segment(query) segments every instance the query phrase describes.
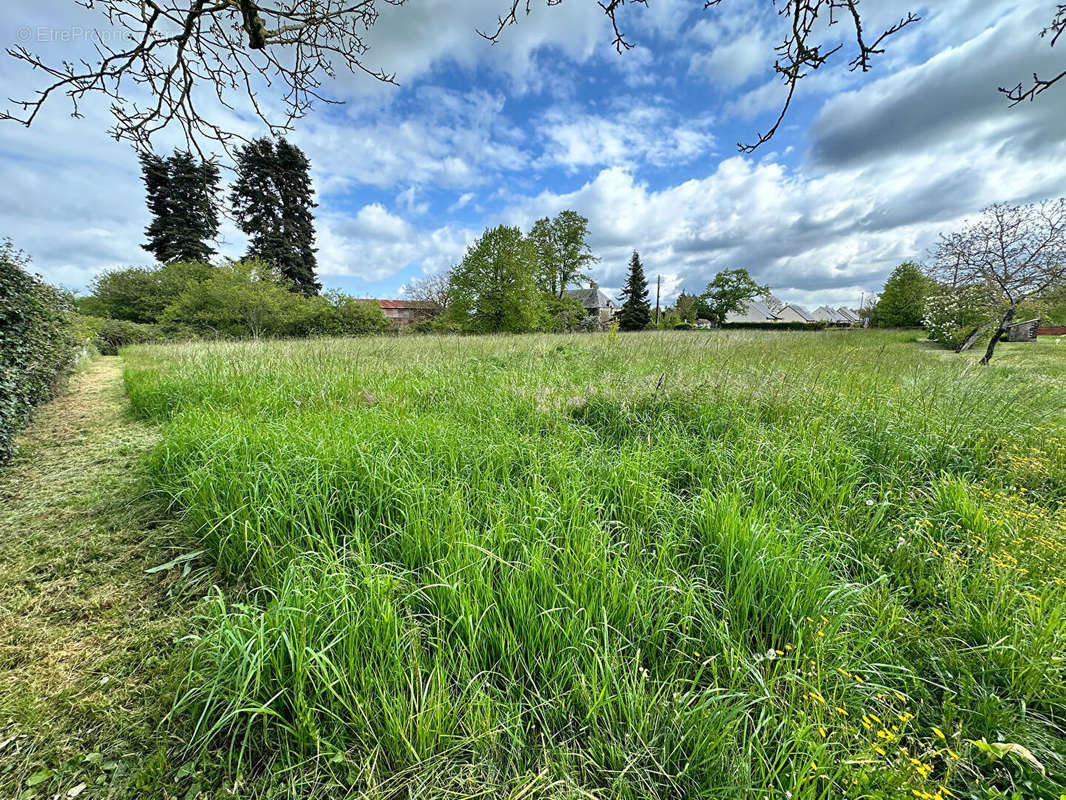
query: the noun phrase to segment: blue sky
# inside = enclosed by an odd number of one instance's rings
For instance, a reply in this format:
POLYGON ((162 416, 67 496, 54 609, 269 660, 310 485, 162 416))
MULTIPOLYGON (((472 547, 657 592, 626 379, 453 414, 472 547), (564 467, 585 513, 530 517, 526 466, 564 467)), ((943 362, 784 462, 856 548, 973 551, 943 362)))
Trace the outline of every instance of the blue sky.
MULTIPOLYGON (((1066 148, 1062 136, 1066 86, 1055 87, 1034 104, 1009 109, 995 87, 1014 84, 1034 71, 1059 72, 1065 56, 1037 38, 1053 12, 1050 4, 966 0, 939 3, 936 9, 901 0, 864 3, 869 28, 887 25, 912 9, 924 18, 889 41, 886 53, 866 76, 846 70, 848 55, 803 82, 800 96, 776 138, 749 156, 735 148, 771 123, 784 92, 772 72, 772 48, 784 33, 771 3, 728 1, 707 12, 697 0, 650 0, 648 7, 627 6, 619 21, 636 47, 619 56, 610 45, 611 28, 593 0, 569 0, 554 8, 538 6, 493 47, 477 36, 475 28, 492 28, 502 0, 410 0, 404 7, 387 7, 371 33, 368 63, 396 73, 400 86, 380 85, 363 76, 343 75, 327 89, 346 105, 320 108, 298 124, 291 138, 311 156, 316 187, 321 282, 364 296, 397 297, 408 279, 448 268, 485 227, 507 222, 527 229, 534 219, 569 207, 589 217, 598 283, 612 290, 621 284, 630 250, 639 249, 650 275, 662 274, 668 297, 681 289, 698 290, 720 269, 745 267, 787 301, 857 305, 902 260, 921 259, 940 231, 949 231, 993 201, 1021 202, 1066 194, 1066 148)), ((60 98, 30 130, 0 122, 0 163, 8 186, 0 198, 0 235, 10 235, 49 280, 80 290, 102 269, 149 262, 140 245, 147 220, 135 157, 129 147, 107 138, 108 112, 104 102, 86 105, 84 119, 74 120, 60 98)), ((29 31, 107 25, 98 15, 72 11, 72 0, 8 0, 0 14, 0 36, 12 43, 29 31)), ((3 58, 0 73, 4 96, 25 96, 38 84, 23 66, 3 58)), ((227 222, 218 249, 236 258, 244 249, 244 238, 227 222)), ((31 42, 43 55, 69 56, 79 43, 31 42)), ((237 108, 230 121, 251 136, 261 133, 247 109, 237 108)), ((842 24, 826 34, 829 41, 847 32, 842 24)))

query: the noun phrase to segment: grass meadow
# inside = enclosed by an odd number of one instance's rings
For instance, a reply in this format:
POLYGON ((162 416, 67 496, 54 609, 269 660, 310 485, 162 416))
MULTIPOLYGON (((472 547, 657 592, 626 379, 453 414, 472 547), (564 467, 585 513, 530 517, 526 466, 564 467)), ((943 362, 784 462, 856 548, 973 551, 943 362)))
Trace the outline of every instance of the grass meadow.
POLYGON ((220 759, 228 776, 250 794, 303 796, 581 798, 832 798, 1060 797, 1066 779, 1066 344, 1004 345, 991 369, 917 342, 915 333, 694 332, 627 335, 374 339, 152 346, 127 351, 126 389, 136 411, 162 424, 162 441, 150 459, 152 481, 221 576, 198 626, 190 667, 171 715, 193 758, 220 759))

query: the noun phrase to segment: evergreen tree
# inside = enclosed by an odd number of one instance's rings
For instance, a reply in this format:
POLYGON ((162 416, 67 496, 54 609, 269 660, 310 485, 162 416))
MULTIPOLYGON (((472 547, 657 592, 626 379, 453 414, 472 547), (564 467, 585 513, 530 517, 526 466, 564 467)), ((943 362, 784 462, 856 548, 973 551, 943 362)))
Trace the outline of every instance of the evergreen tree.
POLYGON ((145 231, 148 241, 142 246, 161 263, 207 261, 217 251, 208 243, 217 237, 219 226, 217 194, 220 175, 217 165, 209 161, 199 161, 189 151, 175 150, 174 154, 165 159, 152 153, 143 153, 140 158, 148 208, 153 219, 145 231))
POLYGON ((316 280, 317 264, 313 210, 316 206, 310 172, 310 163, 303 151, 283 138, 277 142, 276 152, 278 184, 282 203, 282 226, 284 238, 290 243, 291 253, 287 262, 278 263, 287 278, 292 281, 297 290, 308 296, 317 295, 322 287, 316 280))
POLYGON ((634 251, 629 262, 629 275, 626 284, 621 293, 622 307, 618 316, 619 328, 624 331, 632 331, 643 330, 648 326, 651 317, 650 304, 648 300, 648 286, 638 252, 634 251))
POLYGON ((317 295, 322 286, 315 280, 317 267, 313 210, 316 206, 313 197, 309 160, 301 150, 284 139, 275 142, 266 136, 253 141, 237 151, 237 179, 231 191, 231 199, 240 229, 250 237, 248 258, 263 260, 274 265, 291 284, 292 289, 308 296, 317 295))

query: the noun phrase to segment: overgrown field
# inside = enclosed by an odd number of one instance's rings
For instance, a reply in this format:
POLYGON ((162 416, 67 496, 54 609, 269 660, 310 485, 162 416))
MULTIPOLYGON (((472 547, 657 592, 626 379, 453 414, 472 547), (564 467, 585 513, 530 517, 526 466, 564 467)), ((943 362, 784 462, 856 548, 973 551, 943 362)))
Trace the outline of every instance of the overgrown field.
POLYGON ((991 369, 927 348, 911 334, 856 333, 684 333, 620 336, 337 340, 148 347, 128 352, 127 388, 135 409, 166 424, 152 474, 229 582, 218 591, 175 713, 193 728, 192 752, 229 761, 226 768, 247 792, 414 797, 793 798, 1058 796, 1066 787, 1066 344, 1007 345, 991 369))

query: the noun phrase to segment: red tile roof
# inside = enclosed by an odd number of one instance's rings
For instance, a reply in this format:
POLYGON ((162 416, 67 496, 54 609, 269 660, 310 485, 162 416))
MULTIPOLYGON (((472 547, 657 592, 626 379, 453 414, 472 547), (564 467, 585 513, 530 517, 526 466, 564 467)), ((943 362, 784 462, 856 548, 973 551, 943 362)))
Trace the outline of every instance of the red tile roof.
POLYGON ((394 300, 382 299, 378 301, 383 309, 423 309, 428 308, 432 305, 426 301, 410 300, 394 300))

